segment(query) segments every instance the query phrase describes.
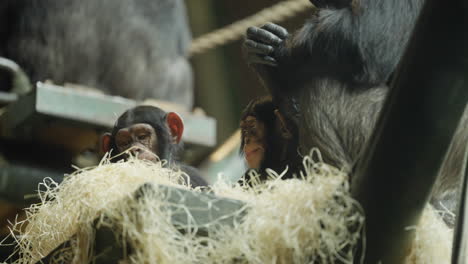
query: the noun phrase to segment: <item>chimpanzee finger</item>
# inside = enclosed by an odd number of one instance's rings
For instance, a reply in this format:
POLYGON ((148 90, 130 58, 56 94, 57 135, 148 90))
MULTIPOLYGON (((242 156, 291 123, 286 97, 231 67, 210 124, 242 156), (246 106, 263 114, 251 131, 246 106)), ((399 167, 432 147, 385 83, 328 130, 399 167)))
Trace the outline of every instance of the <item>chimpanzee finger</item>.
POLYGON ((247 38, 264 44, 271 45, 275 46, 281 44, 282 40, 272 33, 266 30, 256 27, 249 27, 247 30, 247 38))
POLYGON ((261 28, 266 30, 272 33, 278 37, 283 40, 287 38, 289 34, 287 30, 284 28, 276 24, 272 23, 268 23, 264 25, 261 28))
POLYGON ((248 58, 247 59, 250 64, 260 64, 272 66, 277 66, 277 62, 276 61, 273 57, 269 56, 260 55, 256 54, 249 54, 248 58))
POLYGON ((247 39, 244 43, 245 48, 251 52, 261 54, 267 55, 272 53, 274 50, 274 48, 272 46, 263 44, 249 39, 247 39))

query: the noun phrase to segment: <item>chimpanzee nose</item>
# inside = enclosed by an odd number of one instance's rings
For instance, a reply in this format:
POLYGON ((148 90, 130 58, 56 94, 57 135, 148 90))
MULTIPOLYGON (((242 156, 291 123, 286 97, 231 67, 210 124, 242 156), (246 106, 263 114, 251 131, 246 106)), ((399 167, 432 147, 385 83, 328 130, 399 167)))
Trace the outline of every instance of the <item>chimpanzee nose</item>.
POLYGON ((134 147, 130 150, 131 154, 132 154, 136 156, 142 152, 142 149, 139 147, 134 147))

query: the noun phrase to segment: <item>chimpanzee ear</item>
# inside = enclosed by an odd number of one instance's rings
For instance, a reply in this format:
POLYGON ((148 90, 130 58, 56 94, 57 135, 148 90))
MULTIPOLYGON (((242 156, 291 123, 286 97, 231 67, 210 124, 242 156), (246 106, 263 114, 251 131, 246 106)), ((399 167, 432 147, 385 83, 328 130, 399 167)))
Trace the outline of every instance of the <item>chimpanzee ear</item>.
POLYGON ((279 111, 277 108, 274 112, 276 117, 277 117, 279 124, 279 129, 282 137, 286 139, 289 139, 293 137, 293 136, 290 130, 287 125, 286 121, 284 117, 279 111))
POLYGON ((166 116, 166 121, 171 134, 172 135, 173 143, 178 144, 181 140, 183 134, 184 126, 182 119, 177 113, 173 112, 169 112, 166 116))
POLYGON ((112 135, 109 133, 104 133, 101 137, 101 151, 104 153, 109 152, 111 148, 111 141, 112 135))

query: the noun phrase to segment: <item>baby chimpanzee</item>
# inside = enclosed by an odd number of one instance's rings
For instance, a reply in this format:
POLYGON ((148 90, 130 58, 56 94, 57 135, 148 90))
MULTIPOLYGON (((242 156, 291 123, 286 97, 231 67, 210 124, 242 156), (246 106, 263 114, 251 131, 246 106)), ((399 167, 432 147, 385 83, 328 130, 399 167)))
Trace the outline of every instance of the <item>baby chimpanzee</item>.
POLYGON ((174 168, 178 168, 188 174, 190 182, 193 187, 202 186, 207 186, 207 183, 195 168, 181 163, 177 159, 177 155, 181 148, 181 140, 184 128, 183 122, 180 116, 172 111, 168 113, 156 107, 150 106, 138 106, 128 110, 118 118, 111 133, 105 133, 102 137, 102 151, 106 152, 113 150, 112 154, 118 156, 113 160, 125 158, 129 155, 118 155, 127 150, 138 158, 156 162, 158 158, 162 160, 167 160, 167 166, 174 168))
MULTIPOLYGON (((297 130, 293 124, 288 122, 278 110, 270 97, 264 97, 251 101, 242 113, 240 125, 241 131, 241 147, 240 152, 244 153, 246 162, 249 169, 254 169, 258 171, 262 180, 266 179, 266 169, 269 168, 279 173, 284 171, 288 167, 287 174, 282 178, 289 178, 298 173, 300 169, 302 159, 298 152, 298 141, 297 130)), ((244 176, 248 179, 248 173, 244 176)))

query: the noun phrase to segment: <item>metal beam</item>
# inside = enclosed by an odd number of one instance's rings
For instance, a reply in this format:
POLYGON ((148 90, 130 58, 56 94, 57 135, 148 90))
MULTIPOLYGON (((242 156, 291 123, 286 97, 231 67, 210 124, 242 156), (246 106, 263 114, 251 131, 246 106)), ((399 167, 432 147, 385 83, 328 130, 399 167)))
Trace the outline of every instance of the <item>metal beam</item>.
MULTIPOLYGON (((38 83, 34 92, 19 98, 16 102, 9 105, 0 120, 1 136, 6 137, 29 139, 33 138, 34 129, 42 125, 43 122, 36 122, 40 119, 45 120, 49 123, 54 121, 73 123, 78 125, 102 130, 111 128, 118 116, 128 109, 137 105, 137 101, 115 96, 111 96, 79 89, 73 89, 45 83, 38 83)), ((216 120, 210 117, 191 114, 186 112, 180 113, 185 123, 185 131, 183 140, 188 143, 206 146, 214 146, 216 143, 216 120)), ((163 109, 170 112, 172 109, 163 109)))

